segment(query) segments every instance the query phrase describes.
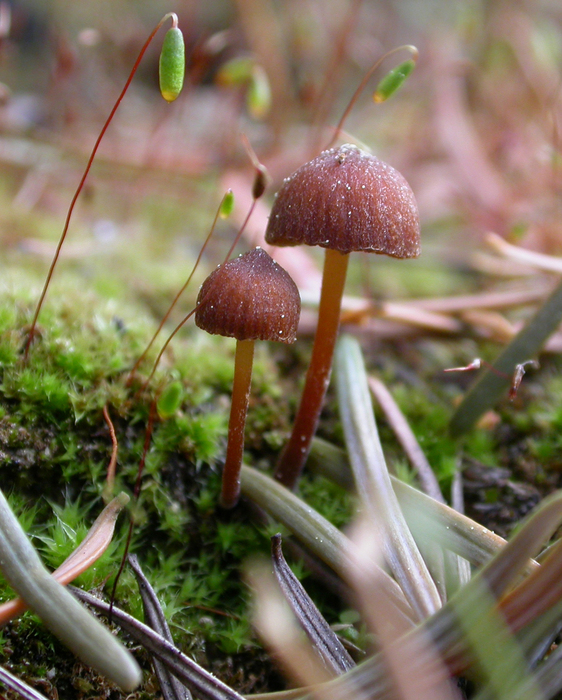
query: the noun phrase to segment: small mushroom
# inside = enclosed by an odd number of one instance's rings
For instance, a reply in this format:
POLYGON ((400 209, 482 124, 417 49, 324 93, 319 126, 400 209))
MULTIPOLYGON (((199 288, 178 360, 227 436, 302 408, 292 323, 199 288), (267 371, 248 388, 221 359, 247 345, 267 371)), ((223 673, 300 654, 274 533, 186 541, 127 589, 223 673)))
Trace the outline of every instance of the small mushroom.
POLYGON ((282 184, 273 205, 265 237, 269 244, 280 246, 310 245, 326 247, 317 329, 304 389, 290 439, 281 456, 274 476, 288 488, 294 488, 307 458, 323 404, 330 377, 333 355, 339 324, 340 311, 349 255, 353 251, 373 252, 399 258, 415 258, 421 253, 418 209, 412 190, 402 175, 386 163, 352 145, 344 145, 325 151, 302 166, 282 184))
POLYGON ((240 472, 243 455, 245 422, 248 407, 255 340, 273 340, 289 344, 295 342, 300 312, 300 297, 297 287, 287 272, 280 266, 260 247, 220 266, 207 278, 200 289, 194 321, 198 327, 210 333, 237 338, 235 365, 227 448, 222 481, 221 506, 231 509, 238 501, 240 489, 240 472))

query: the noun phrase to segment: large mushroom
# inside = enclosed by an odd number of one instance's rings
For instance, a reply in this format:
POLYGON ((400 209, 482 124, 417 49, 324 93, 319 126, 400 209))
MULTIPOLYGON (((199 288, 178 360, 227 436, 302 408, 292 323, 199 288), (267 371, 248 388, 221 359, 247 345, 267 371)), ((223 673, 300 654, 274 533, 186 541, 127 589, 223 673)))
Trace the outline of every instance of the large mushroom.
POLYGON ((317 329, 304 389, 289 441, 282 453, 275 472, 276 478, 289 488, 294 488, 307 458, 317 426, 329 381, 335 344, 339 326, 340 311, 349 255, 352 251, 364 251, 383 254, 398 258, 416 258, 420 252, 420 238, 418 209, 412 190, 402 175, 388 164, 352 145, 345 145, 325 151, 302 166, 282 184, 273 205, 265 237, 268 243, 277 246, 293 246, 303 244, 326 248, 317 329))
POLYGON ((295 342, 300 312, 300 298, 298 290, 290 275, 259 247, 218 267, 204 282, 199 292, 195 316, 195 322, 198 327, 210 333, 236 338, 235 365, 227 448, 222 481, 221 506, 231 509, 238 501, 240 490, 240 472, 243 455, 246 414, 248 408, 255 340, 272 340, 289 344, 295 342))

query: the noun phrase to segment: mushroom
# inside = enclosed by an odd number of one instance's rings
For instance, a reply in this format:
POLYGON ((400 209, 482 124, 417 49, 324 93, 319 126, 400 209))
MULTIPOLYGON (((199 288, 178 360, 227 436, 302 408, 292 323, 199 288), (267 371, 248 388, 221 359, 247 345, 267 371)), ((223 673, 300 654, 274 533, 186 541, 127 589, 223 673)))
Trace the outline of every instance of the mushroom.
POLYGON ((304 389, 289 441, 282 453, 274 476, 287 487, 294 488, 307 458, 323 404, 330 377, 333 355, 339 324, 340 310, 349 256, 351 251, 367 251, 399 258, 415 258, 420 252, 419 214, 413 192, 403 176, 388 164, 352 145, 347 145, 327 150, 302 166, 282 184, 273 205, 265 236, 267 243, 278 246, 317 245, 326 248, 317 329, 304 389))
POLYGON ((255 340, 273 340, 289 344, 295 342, 300 312, 300 298, 298 290, 290 275, 259 247, 218 267, 204 282, 199 292, 195 316, 195 322, 198 327, 210 333, 236 338, 235 365, 227 448, 222 481, 221 505, 226 508, 233 508, 238 501, 240 490, 240 472, 243 455, 245 423, 248 406, 255 340))

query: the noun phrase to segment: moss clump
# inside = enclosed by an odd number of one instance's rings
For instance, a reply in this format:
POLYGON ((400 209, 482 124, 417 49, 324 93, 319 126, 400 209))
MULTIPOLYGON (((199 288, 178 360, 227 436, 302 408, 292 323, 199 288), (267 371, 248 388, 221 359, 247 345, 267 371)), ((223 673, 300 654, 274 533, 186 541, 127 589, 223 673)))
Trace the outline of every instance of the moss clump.
MULTIPOLYGON (((0 479, 13 507, 50 569, 58 566, 79 543, 101 510, 112 441, 101 411, 105 405, 113 421, 120 446, 115 490, 133 491, 144 447, 151 406, 169 385, 175 385, 171 410, 156 410, 138 501, 130 506, 135 522, 131 546, 160 598, 177 643, 203 665, 244 693, 280 687, 280 681, 252 634, 247 615, 248 593, 240 578, 240 567, 250 553, 269 553, 269 537, 278 527, 257 526, 243 507, 227 513, 216 508, 220 486, 219 463, 224 453, 233 366, 232 343, 195 332, 177 340, 148 387, 142 388, 145 367, 150 369, 150 358, 131 385, 127 382, 129 370, 147 342, 151 330, 134 309, 126 309, 88 293, 76 304, 68 287, 59 287, 42 312, 38 334, 25 364, 22 351, 33 302, 15 290, 3 292, 0 304, 0 479)), ((63 688, 70 682, 72 657, 62 651, 29 612, 3 631, 4 661, 28 679, 49 676, 49 684, 63 688), (29 638, 45 640, 38 665, 31 675, 25 671, 29 638)), ((278 369, 265 349, 258 353, 250 423, 250 452, 261 454, 270 437, 287 429, 278 369)), ((87 589, 102 586, 109 593, 121 558, 128 522, 122 517, 113 543, 103 557, 76 582, 87 589)), ((302 486, 307 493, 316 493, 315 504, 339 525, 349 517, 350 505, 327 483, 302 486)), ((143 616, 134 576, 125 570, 117 590, 117 603, 137 616, 143 616)), ((91 697, 88 673, 75 678, 81 698, 91 697)), ((338 619, 333 599, 324 596, 329 617, 338 619)), ((0 599, 7 600, 13 593, 0 580, 0 599)))

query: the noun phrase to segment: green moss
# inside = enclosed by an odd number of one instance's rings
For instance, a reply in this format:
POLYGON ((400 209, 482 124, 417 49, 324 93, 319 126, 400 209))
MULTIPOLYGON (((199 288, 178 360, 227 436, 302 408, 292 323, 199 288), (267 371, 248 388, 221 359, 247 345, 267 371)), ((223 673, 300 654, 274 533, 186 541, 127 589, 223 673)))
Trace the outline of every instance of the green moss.
MULTIPOLYGON (((450 409, 446 402, 438 400, 433 392, 429 392, 425 386, 415 387, 399 384, 392 387, 392 394, 406 417, 423 451, 434 471, 443 489, 448 490, 458 454, 458 444, 448 436, 448 423, 450 416, 450 409)), ((394 439, 381 418, 381 431, 386 441, 393 443, 394 439)), ((397 450, 399 461, 402 459, 401 450, 397 450)))
MULTIPOLYGON (((148 341, 152 329, 146 321, 139 324, 135 307, 117 306, 91 292, 83 294, 80 304, 72 303, 71 284, 58 286, 58 293, 48 297, 28 363, 23 362, 24 329, 34 307, 15 285, 0 298, 0 309, 10 309, 0 315, 0 471, 3 483, 11 483, 11 503, 49 568, 55 568, 76 548, 103 507, 102 496, 111 448, 109 432, 101 411, 106 405, 114 423, 119 445, 116 489, 133 492, 146 439, 146 428, 152 405, 162 386, 176 383, 180 388, 172 410, 155 418, 142 478, 139 502, 131 506, 135 521, 131 546, 158 593, 179 642, 210 669, 217 658, 248 653, 256 643, 247 618, 248 593, 240 578, 240 567, 249 553, 269 553, 268 533, 255 525, 241 507, 230 514, 217 509, 220 480, 218 465, 224 453, 233 369, 232 344, 227 340, 211 337, 192 328, 177 337, 155 379, 140 392, 140 381, 127 385, 128 371, 148 341), (166 368, 172 358, 173 369, 166 368)), ((122 555, 129 518, 121 516, 112 545, 100 560, 76 581, 87 588, 102 586, 109 592, 122 555)), ((256 388, 270 402, 264 415, 256 403, 258 421, 270 422, 275 414, 274 397, 281 397, 275 365, 264 356, 258 364, 256 388)), ((130 572, 123 574, 117 590, 119 605, 142 617, 137 587, 130 572)), ((31 615, 12 625, 10 635, 37 634, 39 622, 31 615)), ((12 596, 7 586, 0 585, 2 600, 12 596)))
POLYGON ((299 490, 301 497, 323 516, 333 524, 338 527, 343 527, 349 524, 354 510, 354 501, 350 494, 340 487, 324 478, 319 476, 315 477, 310 477, 303 478, 299 486, 299 490))

